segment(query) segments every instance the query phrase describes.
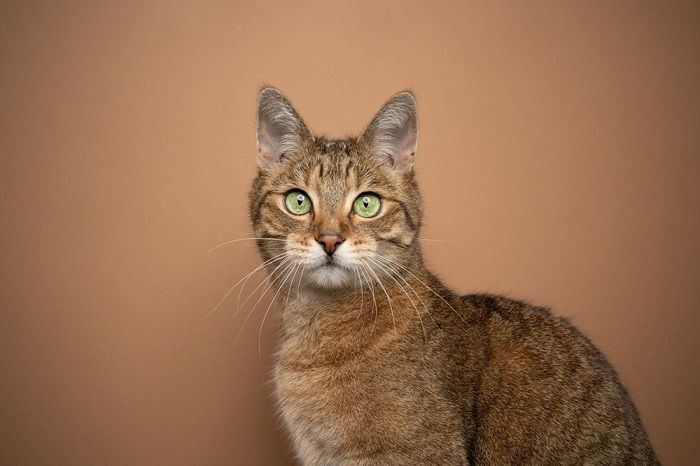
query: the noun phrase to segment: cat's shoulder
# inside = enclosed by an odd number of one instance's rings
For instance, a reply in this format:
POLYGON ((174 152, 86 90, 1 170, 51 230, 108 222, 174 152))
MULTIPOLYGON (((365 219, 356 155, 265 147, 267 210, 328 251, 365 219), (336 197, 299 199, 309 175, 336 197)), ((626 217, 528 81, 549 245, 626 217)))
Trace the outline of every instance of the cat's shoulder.
POLYGON ((528 345, 539 346, 546 342, 555 346, 567 346, 572 345, 590 347, 590 342, 566 317, 553 313, 549 308, 532 304, 525 301, 505 296, 490 294, 469 294, 459 297, 468 311, 476 314, 487 332, 494 338, 509 341, 513 343, 518 342, 528 345))
POLYGON ((497 318, 509 321, 533 320, 538 321, 555 317, 549 309, 541 306, 537 306, 522 300, 506 296, 486 293, 460 295, 461 302, 471 311, 476 311, 485 318, 497 318))
POLYGON ((554 314, 547 308, 530 304, 524 301, 503 296, 479 294, 460 297, 466 309, 479 316, 479 328, 486 339, 489 366, 496 379, 505 373, 519 380, 540 380, 555 376, 561 380, 578 371, 589 372, 612 371, 604 356, 587 337, 564 317, 554 314))

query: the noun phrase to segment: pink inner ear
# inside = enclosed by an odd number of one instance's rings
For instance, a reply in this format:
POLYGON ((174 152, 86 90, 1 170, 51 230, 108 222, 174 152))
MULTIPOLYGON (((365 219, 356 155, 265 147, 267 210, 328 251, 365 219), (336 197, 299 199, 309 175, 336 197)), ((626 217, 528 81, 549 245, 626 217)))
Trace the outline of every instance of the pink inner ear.
POLYGON ((273 135, 271 133, 272 125, 267 121, 261 121, 258 123, 257 142, 259 155, 267 162, 279 162, 281 153, 275 146, 273 135))
MULTIPOLYGON (((413 165, 416 146, 415 139, 415 134, 410 130, 403 129, 401 138, 391 137, 386 137, 383 139, 376 138, 372 149, 380 163, 399 169, 410 169, 413 165)), ((394 134, 394 131, 389 132, 394 134)))
POLYGON ((363 134, 368 140, 372 152, 380 159, 380 163, 385 164, 387 158, 391 158, 391 166, 400 169, 411 169, 413 165, 413 160, 416 149, 417 137, 417 122, 415 100, 409 92, 403 92, 391 98, 379 111, 363 134))
POLYGON ((289 101, 278 90, 267 88, 262 90, 259 96, 258 107, 257 139, 258 147, 258 163, 279 162, 284 154, 300 151, 306 139, 313 137, 289 101))

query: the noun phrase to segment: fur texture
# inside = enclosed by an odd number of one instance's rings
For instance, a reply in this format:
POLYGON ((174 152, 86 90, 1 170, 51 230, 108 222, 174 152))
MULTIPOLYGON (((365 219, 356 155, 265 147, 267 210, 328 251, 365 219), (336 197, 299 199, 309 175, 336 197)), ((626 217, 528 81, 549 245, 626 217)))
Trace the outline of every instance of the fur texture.
POLYGON ((359 137, 334 140, 313 136, 288 100, 273 87, 261 90, 258 105, 258 173, 250 193, 250 214, 260 250, 282 306, 282 336, 274 375, 279 408, 302 465, 606 464, 659 464, 633 404, 605 357, 575 327, 545 309, 498 296, 480 295, 456 296, 425 268, 418 239, 422 219, 421 201, 413 170, 417 135, 416 103, 410 91, 391 97, 359 137), (353 211, 353 201, 369 192, 381 198, 381 209, 369 219, 353 211), (309 212, 298 216, 287 209, 284 198, 291 192, 306 195, 313 206, 309 212), (338 238, 334 254, 329 255, 319 242, 322 237, 338 238))

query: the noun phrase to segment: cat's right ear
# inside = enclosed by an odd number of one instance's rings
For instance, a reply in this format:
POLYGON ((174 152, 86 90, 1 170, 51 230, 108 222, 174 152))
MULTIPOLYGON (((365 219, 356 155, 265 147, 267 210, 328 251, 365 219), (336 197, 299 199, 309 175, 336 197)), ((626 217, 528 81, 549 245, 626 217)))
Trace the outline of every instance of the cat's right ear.
POLYGON ((258 165, 262 168, 272 163, 277 163, 287 154, 300 152, 308 140, 312 139, 312 135, 290 102, 281 92, 271 87, 264 87, 258 95, 257 118, 257 129, 258 165))

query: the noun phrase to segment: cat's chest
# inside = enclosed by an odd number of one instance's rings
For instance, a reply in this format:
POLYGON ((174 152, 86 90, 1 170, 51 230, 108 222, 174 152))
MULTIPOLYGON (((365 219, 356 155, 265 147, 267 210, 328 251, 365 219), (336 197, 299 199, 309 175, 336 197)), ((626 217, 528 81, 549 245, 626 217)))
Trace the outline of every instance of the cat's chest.
POLYGON ((295 366, 293 359, 281 360, 277 367, 275 377, 278 401, 285 421, 298 447, 310 451, 324 451, 323 456, 328 456, 328 451, 360 451, 366 449, 368 436, 380 440, 377 436, 382 435, 377 426, 387 411, 386 404, 394 402, 387 398, 394 390, 390 389, 381 397, 382 385, 386 390, 387 381, 380 376, 382 362, 369 360, 365 357, 358 357, 340 364, 326 364, 315 366, 295 366))
POLYGON ((307 457, 335 458, 330 464, 343 464, 342 458, 357 458, 375 455, 392 448, 406 449, 419 438, 425 438, 424 431, 432 426, 436 432, 459 432, 459 415, 436 384, 436 365, 425 358, 406 357, 406 352, 383 351, 370 353, 339 364, 302 367, 282 358, 276 368, 275 377, 277 396, 283 417, 299 452, 306 452, 307 457))
POLYGON ((298 430, 319 440, 324 437, 326 432, 334 432, 335 442, 340 440, 351 441, 353 436, 360 435, 381 413, 389 400, 377 396, 383 388, 393 391, 378 373, 379 367, 371 362, 359 360, 343 364, 308 367, 298 367, 286 365, 282 363, 277 366, 275 376, 277 396, 285 420, 293 431, 298 430))

